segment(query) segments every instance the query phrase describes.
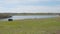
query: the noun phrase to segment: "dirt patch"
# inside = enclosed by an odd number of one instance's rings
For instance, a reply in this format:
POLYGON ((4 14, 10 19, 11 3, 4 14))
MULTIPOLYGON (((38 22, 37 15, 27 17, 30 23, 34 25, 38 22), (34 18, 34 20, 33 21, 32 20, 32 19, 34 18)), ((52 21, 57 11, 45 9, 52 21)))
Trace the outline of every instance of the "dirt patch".
POLYGON ((57 29, 56 34, 60 34, 60 30, 58 30, 57 29))

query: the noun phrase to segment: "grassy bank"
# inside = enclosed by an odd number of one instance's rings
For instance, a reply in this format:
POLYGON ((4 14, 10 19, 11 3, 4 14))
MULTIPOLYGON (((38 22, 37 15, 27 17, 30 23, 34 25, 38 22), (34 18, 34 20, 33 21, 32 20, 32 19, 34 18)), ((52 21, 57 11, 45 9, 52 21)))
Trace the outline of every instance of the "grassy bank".
POLYGON ((60 18, 58 17, 59 18, 54 18, 42 19, 30 19, 22 20, 18 20, 10 22, 6 21, 0 21, 0 34, 56 34, 57 31, 59 34, 60 26, 60 18))

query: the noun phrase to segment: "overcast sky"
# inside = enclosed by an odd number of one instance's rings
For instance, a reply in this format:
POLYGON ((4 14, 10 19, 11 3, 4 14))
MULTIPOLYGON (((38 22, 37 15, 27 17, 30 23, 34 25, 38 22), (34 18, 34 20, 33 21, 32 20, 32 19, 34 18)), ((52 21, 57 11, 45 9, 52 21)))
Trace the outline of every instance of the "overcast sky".
POLYGON ((7 12, 12 13, 60 13, 60 0, 0 0, 0 13, 7 13, 5 12, 9 13, 7 12))

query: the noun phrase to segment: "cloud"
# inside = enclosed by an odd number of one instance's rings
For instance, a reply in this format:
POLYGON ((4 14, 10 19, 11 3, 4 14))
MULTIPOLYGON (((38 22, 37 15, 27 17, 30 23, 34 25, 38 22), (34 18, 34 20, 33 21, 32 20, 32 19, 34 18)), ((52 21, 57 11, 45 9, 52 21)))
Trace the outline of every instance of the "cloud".
POLYGON ((4 12, 5 13, 5 12, 9 12, 10 13, 10 12, 12 13, 12 12, 15 12, 15 13, 36 13, 37 12, 37 13, 49 13, 50 12, 50 13, 59 13, 60 12, 60 4, 58 4, 57 2, 60 2, 60 0, 5 0, 4 1, 3 0, 0 2, 0 12, 4 12), (56 6, 49 6, 55 4, 56 6), (47 5, 49 5, 48 7, 47 5), (42 5, 44 5, 42 6, 42 5), (52 3, 51 3, 52 2, 52 3), (38 5, 37 4, 38 4, 38 5), (58 5, 57 5, 58 4, 58 5), (45 5, 46 5, 46 6, 45 5))
POLYGON ((2 9, 4 8, 0 9, 1 12, 5 12, 14 13, 12 12, 17 13, 59 13, 60 11, 60 5, 59 7, 57 6, 52 7, 46 6, 16 6, 15 8, 11 8, 7 9, 9 8, 6 8, 2 9))
POLYGON ((42 2, 50 2, 55 1, 53 2, 59 1, 60 1, 60 0, 5 0, 3 1, 7 4, 19 3, 25 3, 23 4, 27 3, 31 3, 42 2))
POLYGON ((14 6, 19 5, 23 5, 21 6, 26 5, 36 5, 47 6, 55 6, 60 4, 60 1, 58 0, 4 0, 3 2, 3 6, 8 6, 8 5, 12 7, 14 4, 14 6))

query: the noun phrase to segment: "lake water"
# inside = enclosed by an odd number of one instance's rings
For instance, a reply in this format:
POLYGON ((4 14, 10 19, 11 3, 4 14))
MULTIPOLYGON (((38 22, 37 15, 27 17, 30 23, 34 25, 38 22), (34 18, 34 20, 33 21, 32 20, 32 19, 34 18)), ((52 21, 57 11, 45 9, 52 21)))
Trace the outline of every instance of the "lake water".
POLYGON ((57 15, 27 15, 23 16, 13 16, 10 18, 0 19, 1 20, 6 20, 11 19, 16 20, 27 19, 36 19, 37 18, 38 19, 43 18, 47 18, 58 17, 57 15))

